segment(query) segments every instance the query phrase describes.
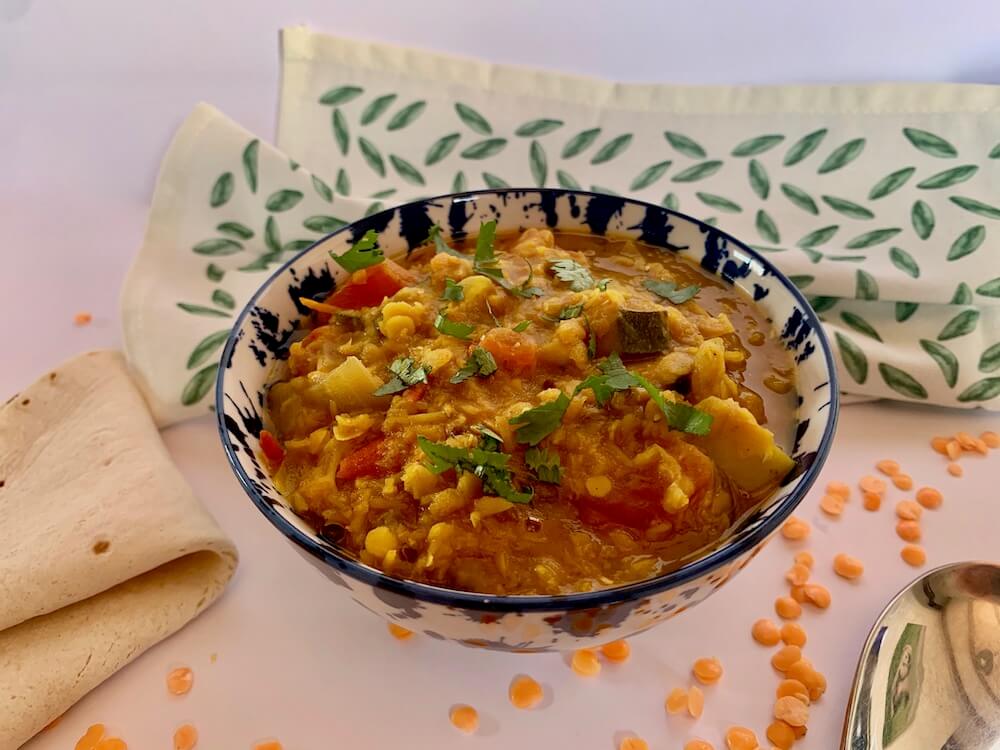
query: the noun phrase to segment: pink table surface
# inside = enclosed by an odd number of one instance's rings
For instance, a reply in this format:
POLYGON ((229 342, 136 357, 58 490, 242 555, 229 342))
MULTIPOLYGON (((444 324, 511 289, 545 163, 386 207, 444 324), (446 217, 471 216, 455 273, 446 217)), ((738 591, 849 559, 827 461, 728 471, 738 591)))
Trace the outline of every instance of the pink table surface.
MULTIPOLYGON (((228 471, 212 422, 203 419, 167 430, 163 436, 182 471, 242 550, 242 566, 224 598, 185 630, 142 656, 74 707, 59 726, 29 743, 31 750, 69 749, 88 724, 101 721, 135 748, 169 748, 174 727, 192 721, 202 733, 200 747, 239 750, 264 737, 279 737, 288 750, 349 747, 550 747, 556 744, 611 750, 623 731, 637 732, 654 748, 679 749, 688 736, 704 736, 721 748, 721 732, 732 723, 746 724, 764 732, 777 679, 768 664, 770 652, 752 643, 748 627, 758 617, 770 615, 794 549, 809 547, 817 557, 815 577, 834 593, 827 613, 806 612, 802 620, 811 637, 805 653, 829 676, 829 692, 814 710, 804 750, 835 747, 858 651, 881 606, 917 573, 899 559, 891 505, 905 493, 892 490, 879 514, 864 512, 856 495, 840 521, 822 518, 814 491, 800 511, 815 527, 808 544, 794 546, 777 538, 738 578, 701 606, 634 640, 632 660, 588 681, 576 677, 558 655, 513 656, 472 650, 420 637, 397 643, 372 615, 354 606, 307 564, 253 508, 228 471), (671 688, 688 683, 691 662, 701 655, 718 655, 727 669, 722 683, 709 689, 702 720, 664 716, 663 699, 671 688), (530 673, 545 685, 549 697, 541 710, 518 713, 506 700, 507 683, 517 673, 530 673), (470 702, 482 712, 482 731, 471 739, 447 724, 448 707, 457 702, 470 702), (829 564, 839 550, 862 558, 867 574, 856 584, 836 579, 829 564), (164 675, 178 664, 195 668, 195 688, 181 700, 166 695, 164 675)), ((987 81, 997 36, 998 6, 983 1, 959 29, 956 14, 910 15, 893 26, 904 41, 885 46, 876 23, 864 26, 871 4, 851 0, 838 7, 838 23, 821 24, 798 3, 765 2, 733 26, 759 35, 729 36, 701 69, 692 63, 683 39, 651 64, 631 42, 617 55, 597 54, 597 36, 626 40, 678 19, 655 2, 644 6, 645 23, 584 12, 579 36, 520 31, 502 17, 472 46, 452 25, 458 6, 432 1, 417 20, 394 14, 383 1, 355 4, 304 3, 297 15, 278 6, 235 3, 192 4, 47 3, 7 0, 0 11, 0 223, 4 269, 0 277, 1 396, 11 393, 53 364, 83 349, 120 345, 117 296, 128 263, 140 240, 155 166, 171 131, 198 98, 208 99, 262 134, 271 128, 276 70, 275 31, 282 24, 311 20, 321 27, 502 60, 631 78, 691 81, 762 81, 956 77, 987 81), (815 55, 818 26, 844 29, 844 45, 829 41, 831 54, 815 55), (781 62, 750 55, 760 44, 783 47, 781 62), (95 314, 92 326, 76 329, 71 318, 80 309, 95 314), (589 45, 596 57, 579 57, 589 45)), ((870 404, 847 407, 822 480, 855 481, 883 456, 898 459, 917 481, 945 491, 945 505, 924 522, 930 564, 998 556, 992 529, 1000 527, 996 488, 1000 454, 965 461, 966 477, 952 479, 926 442, 933 433, 1000 429, 1000 416, 895 404, 870 404)), ((461 4, 471 23, 485 23, 487 11, 461 4)), ((688 23, 708 22, 707 12, 688 7, 688 23)), ((546 2, 548 15, 579 4, 546 2)), ((898 15, 912 6, 893 0, 898 15)))

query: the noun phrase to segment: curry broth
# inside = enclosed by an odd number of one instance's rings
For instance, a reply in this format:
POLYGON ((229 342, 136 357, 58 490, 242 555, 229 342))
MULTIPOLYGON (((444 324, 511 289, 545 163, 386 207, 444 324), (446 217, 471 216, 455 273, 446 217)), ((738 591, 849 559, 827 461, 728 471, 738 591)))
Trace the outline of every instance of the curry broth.
POLYGON ((648 578, 672 570, 718 541, 739 517, 770 496, 792 464, 763 424, 787 440, 794 415, 793 360, 753 302, 675 254, 629 240, 534 229, 496 237, 494 246, 505 287, 473 268, 474 238, 457 245, 470 253, 465 259, 425 246, 403 261, 405 286, 370 304, 347 288, 374 284, 387 270, 363 270, 315 310, 305 338, 291 346, 287 370, 268 392, 267 418, 275 433, 263 447, 277 487, 321 533, 364 562, 401 577, 489 594, 552 594, 584 591, 648 578), (667 427, 666 414, 642 387, 615 389, 602 405, 596 391, 579 385, 619 355, 630 374, 647 379, 665 399, 712 415, 714 431, 703 437, 667 427), (517 420, 526 411, 565 403, 569 399, 557 426, 538 441, 537 448, 559 458, 558 484, 545 481, 517 420), (483 448, 506 455, 502 478, 466 463, 435 473, 427 442, 456 449, 483 448), (645 288, 649 281, 672 281, 676 289, 700 285, 693 299, 675 304, 645 288), (426 382, 397 383, 389 367, 404 358, 427 369, 426 382), (478 348, 489 352, 497 370, 455 382, 478 348), (571 282, 553 273, 552 262, 561 259, 588 270, 590 278, 571 282), (404 387, 394 394, 373 396, 394 383, 404 387), (474 327, 459 338, 452 323, 474 327))

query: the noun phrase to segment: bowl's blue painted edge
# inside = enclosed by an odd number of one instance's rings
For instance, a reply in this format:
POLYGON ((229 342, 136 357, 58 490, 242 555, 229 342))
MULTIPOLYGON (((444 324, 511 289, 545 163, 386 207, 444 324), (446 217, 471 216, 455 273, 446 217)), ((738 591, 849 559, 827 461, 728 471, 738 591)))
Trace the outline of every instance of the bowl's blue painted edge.
POLYGON ((815 482, 829 452, 839 416, 839 383, 831 348, 818 318, 798 288, 765 257, 733 236, 692 216, 640 200, 624 198, 627 203, 673 215, 695 223, 705 231, 716 231, 764 266, 798 302, 821 344, 830 380, 830 416, 815 459, 802 476, 800 483, 768 520, 753 534, 665 575, 631 584, 590 592, 553 596, 491 596, 448 589, 389 576, 354 559, 337 555, 305 536, 270 506, 258 492, 238 461, 224 421, 223 379, 242 324, 264 291, 299 257, 330 237, 351 232, 356 224, 377 221, 380 216, 396 213, 402 205, 417 205, 494 195, 534 193, 553 195, 576 195, 601 198, 603 194, 586 191, 540 188, 506 188, 449 193, 393 207, 364 218, 323 237, 288 260, 266 280, 249 300, 234 323, 222 354, 215 392, 217 426, 227 459, 244 490, 264 516, 294 543, 331 566, 366 584, 429 603, 493 612, 559 611, 598 608, 646 597, 701 576, 751 550, 770 535, 791 513, 815 482))

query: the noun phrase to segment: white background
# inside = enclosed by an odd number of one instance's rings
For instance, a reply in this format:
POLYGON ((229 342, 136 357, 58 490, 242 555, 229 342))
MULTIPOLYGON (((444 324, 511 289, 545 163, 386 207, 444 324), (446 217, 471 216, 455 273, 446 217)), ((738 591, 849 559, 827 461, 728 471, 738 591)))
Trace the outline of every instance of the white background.
MULTIPOLYGON (((208 101, 265 139, 273 135, 278 79, 278 28, 304 22, 326 31, 513 63, 634 81, 701 83, 852 82, 886 80, 1000 82, 1000 3, 908 0, 633 2, 558 1, 536 2, 256 2, 176 0, 172 2, 0 0, 0 352, 0 400, 60 360, 86 348, 118 345, 117 291, 141 235, 158 162, 174 129, 198 100, 208 101), (71 321, 78 309, 94 313, 94 325, 78 330, 71 321)), ((556 743, 611 750, 623 730, 637 731, 655 748, 679 748, 692 731, 721 745, 721 728, 737 722, 764 730, 775 680, 767 663, 770 654, 749 642, 749 623, 768 613, 791 557, 787 543, 778 539, 737 580, 699 608, 634 641, 634 660, 588 683, 574 677, 558 656, 504 656, 419 639, 395 643, 370 615, 348 604, 259 517, 229 474, 208 421, 175 427, 164 435, 178 463, 243 551, 243 563, 226 598, 183 632, 142 657, 70 711, 61 725, 32 744, 33 750, 69 748, 90 722, 102 721, 136 748, 168 748, 173 727, 190 720, 202 731, 201 747, 234 750, 274 735, 290 750, 335 747, 542 747, 556 743), (708 690, 706 714, 699 724, 663 716, 662 701, 669 689, 685 682, 692 659, 709 653, 721 656, 728 671, 722 685, 708 690), (516 713, 505 701, 506 684, 519 672, 530 672, 550 688, 551 702, 532 714, 516 713), (472 740, 458 735, 447 723, 447 707, 458 701, 474 703, 484 716, 482 733, 472 740), (183 663, 196 668, 196 689, 184 699, 170 699, 162 685, 167 669, 183 663)), ((998 417, 914 407, 871 405, 847 408, 824 479, 857 480, 878 457, 898 457, 920 483, 935 483, 946 490, 946 506, 925 524, 931 563, 995 555, 995 539, 981 532, 1000 523, 1000 511, 987 484, 1000 466, 1000 456, 966 461, 967 478, 952 480, 926 444, 933 433, 998 428, 998 417)), ((832 610, 804 618, 812 640, 805 651, 830 677, 830 692, 814 712, 805 748, 835 747, 857 650, 882 603, 914 573, 899 561, 891 511, 897 492, 878 515, 867 514, 855 499, 842 521, 823 521, 811 496, 800 514, 816 522, 817 577, 834 591, 832 610), (864 559, 869 573, 857 586, 833 579, 828 560, 843 549, 864 559)))

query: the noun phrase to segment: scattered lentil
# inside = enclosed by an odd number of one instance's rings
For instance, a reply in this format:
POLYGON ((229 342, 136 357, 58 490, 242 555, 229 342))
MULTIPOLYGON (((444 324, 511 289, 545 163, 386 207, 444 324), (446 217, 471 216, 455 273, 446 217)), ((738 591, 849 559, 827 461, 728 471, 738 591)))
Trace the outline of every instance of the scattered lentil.
POLYGON ((921 487, 916 494, 916 499, 919 504, 925 508, 930 509, 937 509, 943 503, 943 497, 941 492, 935 488, 931 487, 921 487))
POLYGON ((796 563, 793 567, 786 572, 786 580, 793 585, 803 585, 808 581, 811 572, 809 567, 796 563))
POLYGON ((791 678, 785 678, 779 685, 776 691, 776 698, 791 696, 795 697, 808 704, 809 698, 808 688, 800 680, 791 678))
POLYGON ((931 439, 931 446, 933 450, 945 456, 947 452, 947 446, 949 439, 945 437, 937 436, 931 439))
POLYGON ((908 564, 914 567, 922 566, 926 561, 926 553, 924 549, 918 545, 914 544, 907 544, 902 549, 900 553, 903 560, 908 564))
POLYGON ((1000 448, 1000 435, 992 431, 986 431, 981 434, 980 438, 988 447, 993 449, 1000 448))
POLYGON ((168 674, 166 682, 168 691, 172 694, 178 696, 186 694, 191 690, 193 683, 193 672, 190 668, 182 667, 173 670, 168 674))
POLYGON ((946 456, 953 461, 957 459, 961 453, 961 445, 955 440, 953 439, 948 441, 945 452, 946 456))
POLYGON ((509 700, 516 707, 522 709, 531 709, 538 705, 542 700, 544 696, 544 692, 542 686, 532 678, 525 675, 515 677, 509 688, 509 700))
POLYGON ((85 733, 80 738, 75 745, 75 750, 94 750, 102 739, 105 732, 105 726, 102 724, 95 724, 88 727, 85 733))
POLYGON ((827 588, 819 584, 807 584, 804 588, 804 592, 806 597, 812 604, 821 609, 827 609, 831 603, 831 594, 827 588))
POLYGON ((695 678, 703 684, 710 685, 719 681, 723 674, 723 669, 720 661, 715 657, 704 657, 695 661, 692 668, 692 672, 695 678))
POLYGON ((878 511, 880 508, 882 499, 880 495, 869 493, 863 493, 863 507, 867 510, 873 512, 878 511))
POLYGON ((725 739, 728 750, 758 750, 759 743, 754 732, 746 727, 735 726, 729 728, 725 735, 725 739))
POLYGON ((833 563, 834 572, 841 577, 850 580, 854 580, 861 577, 864 571, 864 567, 861 561, 856 558, 845 553, 838 553, 835 557, 833 563))
POLYGON ((695 738, 688 741, 684 746, 683 750, 714 750, 713 746, 708 742, 699 738, 695 738))
POLYGON ((405 640, 410 638, 415 634, 410 630, 395 623, 388 623, 388 631, 393 637, 399 640, 405 640))
POLYGON ((833 481, 828 483, 826 489, 826 493, 840 496, 847 500, 850 494, 850 489, 847 484, 839 481, 833 481))
POLYGON ((694 718, 700 718, 704 709, 704 694, 702 690, 696 686, 692 686, 688 692, 688 702, 687 709, 689 714, 694 718))
POLYGON ((794 516, 790 516, 784 523, 781 530, 784 537, 789 540, 802 540, 809 536, 811 529, 810 525, 806 521, 794 516))
POLYGON ((804 586, 791 586, 789 597, 799 604, 805 603, 807 600, 804 590, 804 586))
POLYGON ((801 647, 792 645, 786 645, 780 649, 772 656, 771 663, 774 669, 785 674, 791 666, 802 659, 801 647))
POLYGON ((805 630, 800 624, 793 622, 788 622, 783 625, 780 632, 781 640, 787 645, 802 647, 807 643, 807 635, 805 630))
POLYGON ((814 564, 814 558, 811 552, 804 550, 795 554, 794 559, 795 564, 799 564, 804 565, 808 568, 812 568, 814 564))
POLYGON ((796 739, 794 731, 790 725, 783 721, 777 720, 767 727, 766 734, 767 738, 773 745, 781 750, 789 750, 793 745, 796 739))
POLYGON ((578 675, 588 677, 596 676, 600 673, 601 665, 596 653, 589 649, 582 649, 576 651, 573 655, 571 661, 572 670, 578 675))
POLYGON ((885 481, 877 477, 868 475, 862 478, 859 482, 859 486, 862 492, 880 495, 884 494, 887 487, 885 481))
POLYGON ((678 714, 688 709, 688 691, 684 688, 677 687, 670 691, 665 701, 665 710, 670 714, 678 714))
POLYGON ((900 500, 896 506, 896 514, 900 519, 918 521, 921 517, 923 510, 923 506, 911 500, 900 500))
POLYGON ((820 509, 826 514, 832 517, 840 516, 843 512, 845 503, 844 498, 838 495, 832 495, 828 494, 823 496, 819 504, 820 509))
POLYGON ((92 322, 92 315, 88 312, 83 311, 75 314, 73 321, 75 325, 79 326, 83 326, 87 325, 92 322))
MULTIPOLYGON (((790 620, 796 619, 801 616, 802 609, 800 603, 792 596, 787 596, 783 597, 778 597, 775 601, 775 611, 777 615, 783 619, 790 620)), ((800 587, 805 591, 806 586, 800 587)))
POLYGON ((892 477, 901 471, 899 463, 893 460, 885 459, 876 463, 876 469, 883 474, 892 477))
POLYGON ((963 475, 964 471, 961 465, 956 462, 950 462, 947 466, 947 470, 950 475, 956 477, 960 477, 963 475))
POLYGON ((895 487, 901 490, 907 491, 913 488, 913 478, 906 474, 898 474, 891 479, 895 487))
POLYGON ((600 650, 603 656, 610 661, 615 662, 623 662, 629 659, 630 655, 630 647, 627 641, 623 640, 617 640, 601 646, 600 650))
POLYGON ((896 527, 896 532, 899 537, 905 541, 910 542, 919 542, 922 536, 921 528, 918 522, 913 520, 898 520, 896 527))
POLYGON ((192 750, 196 747, 198 740, 198 733, 195 727, 189 724, 186 724, 179 727, 175 732, 173 736, 173 742, 174 750, 192 750))
POLYGON ((619 744, 619 750, 648 750, 648 743, 644 740, 638 737, 631 736, 623 738, 619 744))
POLYGON ((788 696, 777 699, 774 706, 774 717, 779 720, 786 722, 789 726, 804 726, 808 721, 809 710, 807 705, 793 696, 788 696))
POLYGON ((457 705, 450 710, 449 717, 450 721, 455 728, 468 734, 472 734, 478 729, 479 721, 478 713, 474 707, 467 705, 457 705))
POLYGON ((781 638, 781 631, 777 625, 769 619, 763 618, 756 621, 753 625, 751 631, 752 636, 755 641, 764 646, 773 646, 777 644, 781 638))

